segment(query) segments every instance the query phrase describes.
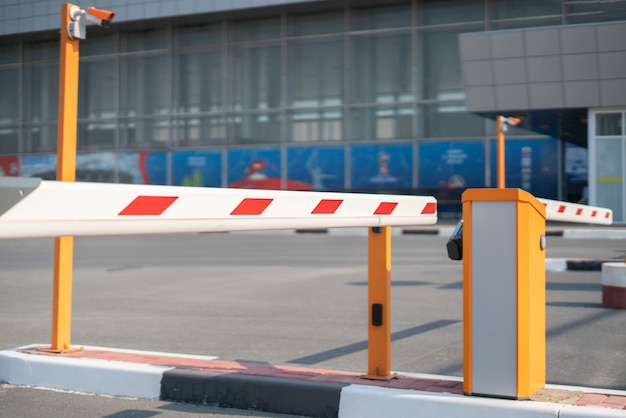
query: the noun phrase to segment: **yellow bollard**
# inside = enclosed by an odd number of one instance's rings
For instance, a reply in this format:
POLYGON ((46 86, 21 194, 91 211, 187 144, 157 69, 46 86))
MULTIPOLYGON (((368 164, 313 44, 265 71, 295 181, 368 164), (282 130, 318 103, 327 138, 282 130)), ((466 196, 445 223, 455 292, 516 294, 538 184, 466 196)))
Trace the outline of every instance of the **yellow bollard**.
POLYGON ((369 228, 368 234, 368 373, 362 377, 366 379, 383 380, 389 380, 397 377, 390 371, 391 345, 391 320, 390 316, 391 290, 391 226, 369 228))

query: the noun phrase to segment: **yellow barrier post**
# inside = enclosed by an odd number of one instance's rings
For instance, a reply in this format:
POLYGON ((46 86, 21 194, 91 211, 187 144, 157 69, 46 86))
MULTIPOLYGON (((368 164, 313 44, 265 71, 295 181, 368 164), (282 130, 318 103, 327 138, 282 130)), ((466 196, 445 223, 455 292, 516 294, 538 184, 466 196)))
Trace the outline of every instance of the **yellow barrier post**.
POLYGON ((496 116, 497 137, 497 188, 505 188, 505 165, 504 140, 505 142, 504 133, 504 117, 500 115, 496 116))
POLYGON ((469 395, 482 395, 518 399, 528 399, 545 385, 545 227, 546 212, 544 205, 532 195, 520 189, 469 189, 463 193, 463 255, 464 379, 463 384, 464 392, 469 395))
POLYGON ((391 226, 369 228, 368 234, 368 373, 362 377, 366 379, 383 380, 389 380, 395 377, 390 370, 391 364, 390 360, 391 346, 391 320, 390 316, 391 292, 391 226))
MULTIPOLYGON (((76 163, 76 143, 78 96, 79 50, 79 40, 70 38, 68 31, 68 26, 73 20, 70 15, 71 8, 77 6, 67 3, 62 5, 61 16, 59 76, 58 125, 57 150, 57 167, 56 180, 61 181, 75 181, 76 163)), ((52 328, 52 341, 49 351, 56 352, 70 351, 72 291, 73 253, 73 236, 65 236, 55 238, 52 328)))
MULTIPOLYGON (((90 14, 90 19, 107 28, 114 16, 112 12, 91 7, 86 10, 82 10, 76 5, 68 3, 62 5, 61 12, 59 75, 58 125, 57 148, 57 162, 56 181, 75 182, 76 168, 76 145, 79 73, 79 40, 85 38, 85 26, 81 19, 90 14)), ((55 237, 53 300, 52 337, 51 348, 45 350, 53 352, 70 351, 72 287, 73 253, 73 237, 69 236, 55 237)))

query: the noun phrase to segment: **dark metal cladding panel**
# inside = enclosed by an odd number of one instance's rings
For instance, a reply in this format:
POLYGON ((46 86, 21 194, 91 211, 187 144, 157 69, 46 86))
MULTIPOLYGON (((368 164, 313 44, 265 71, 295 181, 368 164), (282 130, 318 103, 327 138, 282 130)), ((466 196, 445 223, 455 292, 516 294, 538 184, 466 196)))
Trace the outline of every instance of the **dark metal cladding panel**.
POLYGON ((41 179, 37 178, 7 177, 0 177, 0 216, 6 212, 12 207, 23 199, 41 184, 41 179))

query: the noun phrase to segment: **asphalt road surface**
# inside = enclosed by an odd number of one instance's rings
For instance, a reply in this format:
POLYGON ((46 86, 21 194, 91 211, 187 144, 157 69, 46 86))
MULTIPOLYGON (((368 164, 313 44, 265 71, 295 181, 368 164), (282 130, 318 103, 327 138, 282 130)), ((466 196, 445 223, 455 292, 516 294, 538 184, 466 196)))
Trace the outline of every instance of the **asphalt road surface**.
MULTIPOLYGON (((355 371, 367 370, 367 236, 315 234, 206 234, 76 238, 74 259, 72 345, 86 345, 216 356, 226 360, 245 360, 298 364, 355 371)), ((444 246, 447 238, 427 235, 405 235, 392 238, 392 370, 462 376, 462 262, 448 260, 444 246)), ((592 271, 547 272, 547 383, 626 389, 626 346, 624 337, 626 311, 607 309, 601 305, 601 272, 592 271)), ((53 239, 0 240, 0 349, 50 342, 52 290, 53 239)), ((186 406, 40 391, 6 386, 0 388, 0 416, 20 416, 37 417, 41 397, 51 397, 44 412, 63 411, 62 417, 83 416, 79 405, 85 403, 95 414, 86 416, 132 417, 208 415, 212 412, 184 412, 186 406)), ((618 258, 626 254, 626 241, 605 239, 569 239, 548 236, 547 257, 618 258)), ((277 415, 234 415, 222 410, 223 416, 273 416, 277 415)))

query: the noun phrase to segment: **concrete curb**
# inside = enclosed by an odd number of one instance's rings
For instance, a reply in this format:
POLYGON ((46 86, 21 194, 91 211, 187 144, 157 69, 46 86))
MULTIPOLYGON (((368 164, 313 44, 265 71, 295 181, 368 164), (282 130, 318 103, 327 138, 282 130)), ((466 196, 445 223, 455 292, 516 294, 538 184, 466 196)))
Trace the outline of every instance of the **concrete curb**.
MULTIPOLYGON (((124 358, 124 353, 134 354, 128 358, 148 357, 157 358, 163 361, 189 365, 177 367, 122 361, 33 353, 40 344, 0 351, 0 380, 13 385, 22 385, 114 396, 209 404, 225 407, 316 417, 364 418, 385 416, 402 417, 503 417, 537 418, 552 417, 626 417, 626 410, 617 408, 626 406, 620 404, 615 409, 596 406, 578 406, 553 402, 508 400, 465 396, 453 391, 452 386, 458 387, 461 378, 451 376, 436 392, 402 388, 382 387, 387 383, 375 381, 366 381, 362 384, 335 381, 324 374, 333 372, 317 370, 317 374, 306 368, 291 367, 291 374, 284 371, 282 375, 264 375, 210 370, 209 363, 227 364, 212 357, 194 356, 92 347, 84 347, 85 351, 120 354, 119 358, 124 358)), ((559 386, 560 390, 576 391, 616 397, 626 402, 626 391, 605 390, 559 386)), ((447 378, 442 376, 417 375, 408 373, 405 377, 407 382, 421 378, 447 378)), ((265 365, 269 368, 280 368, 270 365, 265 365)))

